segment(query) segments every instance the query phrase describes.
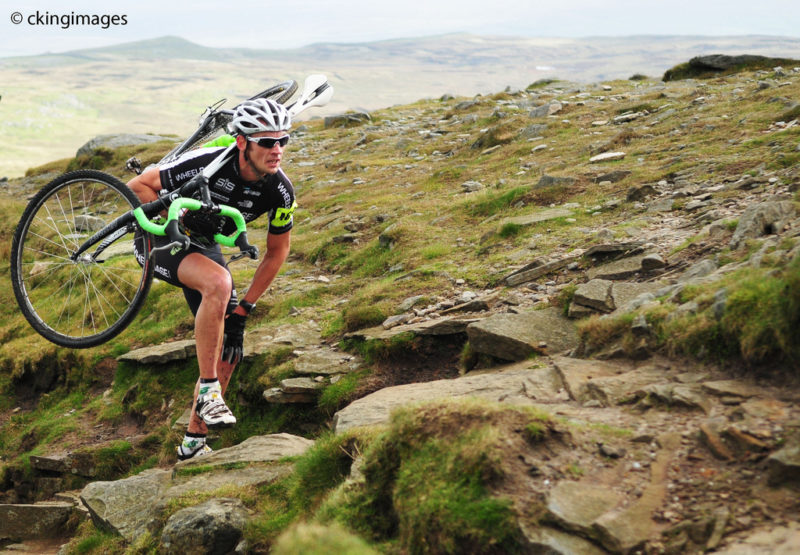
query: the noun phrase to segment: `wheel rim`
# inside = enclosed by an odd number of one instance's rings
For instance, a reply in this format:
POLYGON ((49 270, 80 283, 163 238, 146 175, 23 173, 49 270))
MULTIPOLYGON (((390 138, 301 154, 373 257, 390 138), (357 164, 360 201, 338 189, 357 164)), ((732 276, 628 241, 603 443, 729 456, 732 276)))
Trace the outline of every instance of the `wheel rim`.
MULTIPOLYGON (((31 317, 49 332, 46 336, 53 341, 53 335, 67 339, 84 340, 111 334, 115 328, 122 326, 137 308, 135 298, 147 284, 147 270, 137 262, 133 247, 133 234, 129 233, 116 240, 94 260, 94 247, 75 260, 70 259, 72 254, 90 236, 116 218, 132 209, 134 204, 118 190, 99 179, 81 178, 66 182, 41 199, 35 210, 27 220, 21 239, 17 256, 18 281, 31 317)), ((147 252, 142 246, 147 238, 139 238, 139 253, 147 252)))

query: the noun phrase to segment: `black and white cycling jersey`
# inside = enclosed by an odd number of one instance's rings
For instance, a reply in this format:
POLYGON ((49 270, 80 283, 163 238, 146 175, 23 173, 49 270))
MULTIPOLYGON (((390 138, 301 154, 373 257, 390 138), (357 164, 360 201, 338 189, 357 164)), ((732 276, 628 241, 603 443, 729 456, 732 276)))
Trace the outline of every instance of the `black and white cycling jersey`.
MULTIPOLYGON (((268 175, 257 182, 248 182, 241 177, 238 158, 234 156, 209 181, 209 191, 214 202, 234 207, 240 211, 246 222, 251 222, 265 213, 269 214, 269 233, 277 234, 288 232, 293 226, 293 213, 296 206, 295 195, 292 183, 281 168, 276 174, 268 175)), ((224 148, 200 148, 185 154, 175 161, 160 167, 161 186, 168 191, 175 190, 201 172, 205 166, 217 157, 224 148)), ((235 231, 235 224, 227 218, 221 232, 227 236, 235 231)))

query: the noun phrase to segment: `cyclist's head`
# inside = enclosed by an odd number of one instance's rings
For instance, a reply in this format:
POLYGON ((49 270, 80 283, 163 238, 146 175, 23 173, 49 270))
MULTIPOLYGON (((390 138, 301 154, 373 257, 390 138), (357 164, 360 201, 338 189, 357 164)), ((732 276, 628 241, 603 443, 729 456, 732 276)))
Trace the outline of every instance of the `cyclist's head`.
POLYGON ((257 99, 255 100, 247 100, 235 108, 232 124, 237 133, 247 135, 267 131, 284 131, 291 128, 291 116, 284 106, 268 99, 257 99))

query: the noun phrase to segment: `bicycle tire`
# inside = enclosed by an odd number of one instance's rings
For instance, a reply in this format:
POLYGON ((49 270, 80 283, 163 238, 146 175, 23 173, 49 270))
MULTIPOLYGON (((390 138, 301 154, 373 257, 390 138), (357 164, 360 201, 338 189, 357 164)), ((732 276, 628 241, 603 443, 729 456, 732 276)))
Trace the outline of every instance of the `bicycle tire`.
POLYGON ((248 99, 253 100, 261 98, 270 99, 280 104, 284 104, 294 95, 298 88, 298 83, 293 80, 289 80, 270 87, 248 99))
POLYGON ((40 335, 60 346, 74 348, 89 348, 108 341, 126 328, 139 311, 147 296, 153 277, 153 265, 148 256, 152 247, 152 236, 141 232, 134 238, 135 225, 122 226, 119 236, 113 235, 105 241, 99 241, 75 260, 70 257, 80 245, 115 219, 140 205, 138 198, 126 185, 111 175, 95 170, 81 170, 64 174, 50 182, 33 197, 23 213, 12 240, 11 259, 12 285, 17 302, 25 318, 40 335), (139 241, 138 250, 142 257, 141 264, 135 257, 132 240, 139 241), (98 244, 111 243, 98 254, 98 244))
MULTIPOLYGON (((172 150, 159 161, 158 165, 171 161, 176 158, 181 154, 198 146, 208 141, 217 135, 220 131, 224 131, 227 126, 232 120, 232 116, 224 113, 218 113, 207 125, 208 129, 200 133, 189 143, 183 143, 172 150)), ((293 80, 289 80, 270 87, 251 97, 247 100, 253 100, 261 98, 274 100, 282 105, 294 95, 298 88, 298 83, 293 80)))
MULTIPOLYGON (((284 104, 288 100, 294 95, 298 88, 298 83, 293 80, 289 80, 270 87, 251 97, 247 100, 266 99, 270 99, 280 104, 284 104)), ((219 113, 215 118, 210 127, 210 130, 201 137, 195 140, 189 148, 201 143, 207 142, 210 139, 218 132, 225 129, 232 120, 232 116, 227 114, 219 113)))

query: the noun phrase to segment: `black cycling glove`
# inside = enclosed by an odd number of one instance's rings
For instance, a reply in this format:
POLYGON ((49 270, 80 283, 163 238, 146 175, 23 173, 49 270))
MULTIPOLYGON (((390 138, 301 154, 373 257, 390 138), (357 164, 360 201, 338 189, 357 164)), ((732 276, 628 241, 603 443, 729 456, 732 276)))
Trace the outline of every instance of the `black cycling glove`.
POLYGON ((236 313, 231 313, 225 321, 222 355, 221 353, 221 360, 232 364, 238 363, 243 357, 243 344, 245 324, 247 317, 236 313))

